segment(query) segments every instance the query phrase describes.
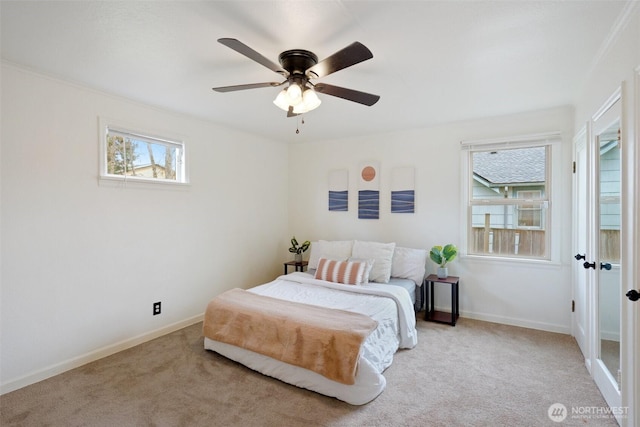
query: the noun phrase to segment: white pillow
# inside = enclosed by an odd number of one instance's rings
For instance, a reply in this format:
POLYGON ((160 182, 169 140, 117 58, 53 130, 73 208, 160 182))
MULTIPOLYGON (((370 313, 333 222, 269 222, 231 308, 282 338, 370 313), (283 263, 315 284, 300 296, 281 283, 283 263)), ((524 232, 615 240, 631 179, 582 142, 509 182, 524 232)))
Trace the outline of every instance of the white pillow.
POLYGON ((395 246, 395 243, 385 243, 371 242, 355 241, 353 245, 352 257, 366 259, 375 259, 374 263, 370 273, 369 281, 383 283, 388 283, 391 276, 391 270, 393 254, 395 246))
POLYGON ((395 247, 392 264, 391 276, 394 277, 409 279, 413 280, 418 286, 422 286, 426 271, 426 264, 428 253, 426 249, 415 249, 399 247, 395 247))
POLYGON ((348 259, 348 261, 353 262, 363 262, 366 264, 365 267, 363 274, 362 283, 368 283, 370 280, 370 275, 373 265, 375 261, 374 259, 368 259, 354 258, 352 257, 348 259))
POLYGON ((316 242, 312 242, 309 260, 308 269, 317 269, 319 258, 326 258, 336 260, 346 260, 351 256, 353 241, 330 241, 320 240, 316 242))

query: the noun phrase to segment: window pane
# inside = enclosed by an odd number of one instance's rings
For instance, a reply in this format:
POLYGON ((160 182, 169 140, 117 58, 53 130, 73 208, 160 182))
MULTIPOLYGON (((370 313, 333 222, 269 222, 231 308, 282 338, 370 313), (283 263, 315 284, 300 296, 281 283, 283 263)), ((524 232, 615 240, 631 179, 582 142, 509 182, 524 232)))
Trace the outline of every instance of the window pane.
POLYGON ((112 175, 129 176, 150 179, 177 181, 183 182, 182 161, 183 153, 182 144, 145 137, 139 137, 135 135, 109 129, 107 136, 106 156, 107 168, 107 173, 112 175))
POLYGON ((545 146, 472 152, 472 159, 473 170, 472 199, 494 199, 498 198, 509 199, 540 199, 546 197, 546 162, 547 150, 545 146))
POLYGON ((176 170, 177 148, 160 144, 155 144, 147 142, 135 141, 135 149, 134 153, 135 159, 133 163, 133 169, 130 174, 134 176, 149 178, 163 179, 172 180, 176 180, 176 170))
POLYGON ((518 211, 518 227, 523 228, 541 228, 541 213, 539 208, 519 208, 518 211))
POLYGON ((543 202, 535 204, 535 208, 525 208, 515 205, 471 206, 472 223, 469 239, 469 254, 477 254, 507 256, 515 256, 531 258, 546 258, 546 238, 544 226, 544 219, 546 215, 546 209, 543 202))
POLYGON ((134 158, 132 150, 134 149, 133 145, 129 139, 119 135, 108 134, 107 139, 107 171, 109 174, 122 175, 126 175, 128 170, 132 169, 131 162, 134 158))
POLYGON ((468 250, 470 254, 534 258, 547 258, 545 227, 546 215, 546 178, 547 146, 514 148, 472 152, 472 179, 471 224, 468 250))
MULTIPOLYGON (((518 227, 523 228, 542 228, 542 216, 540 207, 535 203, 521 203, 518 208, 518 227)), ((535 190, 533 191, 516 191, 517 199, 532 200, 537 200, 541 199, 541 190, 535 190)))

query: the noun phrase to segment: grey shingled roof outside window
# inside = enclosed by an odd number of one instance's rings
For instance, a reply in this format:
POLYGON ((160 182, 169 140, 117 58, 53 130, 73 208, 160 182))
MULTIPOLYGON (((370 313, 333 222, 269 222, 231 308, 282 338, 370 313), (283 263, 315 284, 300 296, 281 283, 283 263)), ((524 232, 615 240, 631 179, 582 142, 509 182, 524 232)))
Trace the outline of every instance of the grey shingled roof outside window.
POLYGON ((476 177, 487 182, 490 187, 503 185, 507 185, 531 183, 539 183, 545 181, 545 147, 532 147, 534 148, 515 149, 511 149, 488 152, 477 152, 473 154, 473 172, 476 177))

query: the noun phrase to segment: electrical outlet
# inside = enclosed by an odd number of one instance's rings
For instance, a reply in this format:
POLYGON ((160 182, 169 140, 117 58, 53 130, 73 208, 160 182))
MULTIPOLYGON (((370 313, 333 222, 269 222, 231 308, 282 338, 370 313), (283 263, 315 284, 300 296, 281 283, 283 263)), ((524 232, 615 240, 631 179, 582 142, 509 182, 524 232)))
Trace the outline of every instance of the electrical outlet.
POLYGON ((161 302, 155 302, 153 305, 153 315, 157 315, 161 313, 161 302))

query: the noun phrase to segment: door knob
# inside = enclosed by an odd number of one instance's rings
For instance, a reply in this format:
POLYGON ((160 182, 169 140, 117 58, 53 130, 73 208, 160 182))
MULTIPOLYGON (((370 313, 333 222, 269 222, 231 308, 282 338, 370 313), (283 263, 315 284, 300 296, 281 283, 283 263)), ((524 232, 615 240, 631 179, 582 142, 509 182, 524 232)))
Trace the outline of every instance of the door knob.
POLYGON ((626 295, 628 299, 635 302, 636 301, 639 299, 640 299, 640 293, 634 289, 627 291, 626 295))
POLYGON ((597 263, 593 262, 590 263, 586 261, 583 263, 583 267, 586 269, 592 268, 594 269, 596 268, 596 264, 597 263))
POLYGON ((577 254, 573 257, 577 260, 582 260, 580 259, 585 260, 586 258, 586 254, 577 254))
POLYGON ((612 267, 610 263, 602 263, 601 261, 600 265, 600 269, 611 270, 612 267))

